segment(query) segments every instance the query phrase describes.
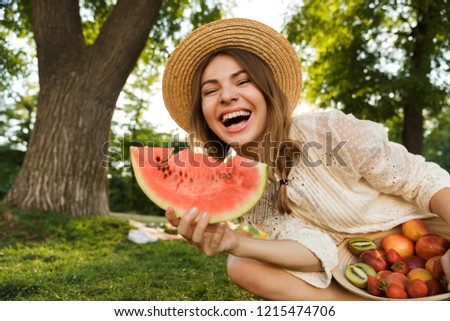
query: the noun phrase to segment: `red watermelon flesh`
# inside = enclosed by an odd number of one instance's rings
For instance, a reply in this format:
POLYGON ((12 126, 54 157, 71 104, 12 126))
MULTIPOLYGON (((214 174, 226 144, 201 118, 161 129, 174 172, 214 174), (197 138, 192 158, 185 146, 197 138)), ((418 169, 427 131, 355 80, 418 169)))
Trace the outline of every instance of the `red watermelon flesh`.
POLYGON ((173 148, 131 147, 130 151, 132 165, 137 182, 146 195, 156 204, 163 209, 170 207, 174 208, 176 215, 180 217, 189 209, 194 206, 198 208, 200 212, 207 212, 210 217, 210 223, 230 220, 238 217, 249 211, 261 197, 266 186, 268 170, 266 164, 255 162, 239 156, 234 156, 224 163, 200 153, 195 153, 189 149, 185 149, 178 153, 171 155, 173 148))

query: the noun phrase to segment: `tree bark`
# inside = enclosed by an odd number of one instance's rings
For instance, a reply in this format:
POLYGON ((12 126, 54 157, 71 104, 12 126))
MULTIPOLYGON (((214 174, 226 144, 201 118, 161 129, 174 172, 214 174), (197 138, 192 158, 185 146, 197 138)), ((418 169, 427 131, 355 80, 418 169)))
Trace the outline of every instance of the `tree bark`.
POLYGON ((78 0, 37 0, 32 2, 34 36, 36 41, 39 71, 40 92, 38 101, 36 121, 22 168, 6 199, 13 205, 25 209, 44 211, 54 211, 76 215, 109 215, 107 169, 102 166, 107 159, 102 146, 108 141, 112 117, 119 94, 146 43, 150 31, 158 16, 162 0, 119 0, 103 27, 94 45, 86 46, 82 32, 78 0))

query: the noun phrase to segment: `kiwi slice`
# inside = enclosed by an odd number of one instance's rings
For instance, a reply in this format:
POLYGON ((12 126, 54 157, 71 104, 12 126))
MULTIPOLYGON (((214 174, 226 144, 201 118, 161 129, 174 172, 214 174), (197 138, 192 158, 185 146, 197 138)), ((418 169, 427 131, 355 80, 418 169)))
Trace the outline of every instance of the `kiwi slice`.
POLYGON ((363 238, 359 237, 357 238, 353 238, 349 239, 348 244, 348 248, 350 252, 357 256, 358 256, 363 252, 370 249, 376 249, 377 247, 376 243, 368 238, 363 238))
POLYGON ((355 263, 357 264, 352 264, 347 267, 345 271, 345 277, 354 285, 359 288, 365 289, 367 285, 368 278, 368 274, 369 275, 376 277, 376 272, 370 265, 363 263, 355 263))

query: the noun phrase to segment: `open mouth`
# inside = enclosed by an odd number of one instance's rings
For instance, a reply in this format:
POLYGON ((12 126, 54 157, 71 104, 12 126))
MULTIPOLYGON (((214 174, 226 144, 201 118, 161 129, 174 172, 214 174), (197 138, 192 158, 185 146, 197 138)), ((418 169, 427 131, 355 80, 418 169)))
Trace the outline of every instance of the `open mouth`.
POLYGON ((232 112, 224 115, 222 117, 222 122, 225 127, 230 128, 235 128, 240 126, 241 125, 250 118, 251 114, 251 112, 245 110, 241 110, 241 111, 232 112))

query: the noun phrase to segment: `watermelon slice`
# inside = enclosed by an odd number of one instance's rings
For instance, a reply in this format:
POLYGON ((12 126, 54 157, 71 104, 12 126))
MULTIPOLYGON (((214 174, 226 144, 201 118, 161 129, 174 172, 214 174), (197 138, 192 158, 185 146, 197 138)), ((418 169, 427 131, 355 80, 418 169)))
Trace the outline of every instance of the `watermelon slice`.
POLYGON ((198 208, 200 212, 207 212, 210 217, 210 223, 231 220, 244 214, 252 208, 262 196, 266 185, 268 170, 266 164, 258 163, 242 157, 234 156, 224 163, 200 153, 195 153, 189 149, 185 149, 178 153, 172 155, 173 148, 130 147, 132 165, 138 184, 147 196, 162 209, 167 209, 170 205, 175 211, 176 215, 180 217, 189 209, 194 206, 198 208))

